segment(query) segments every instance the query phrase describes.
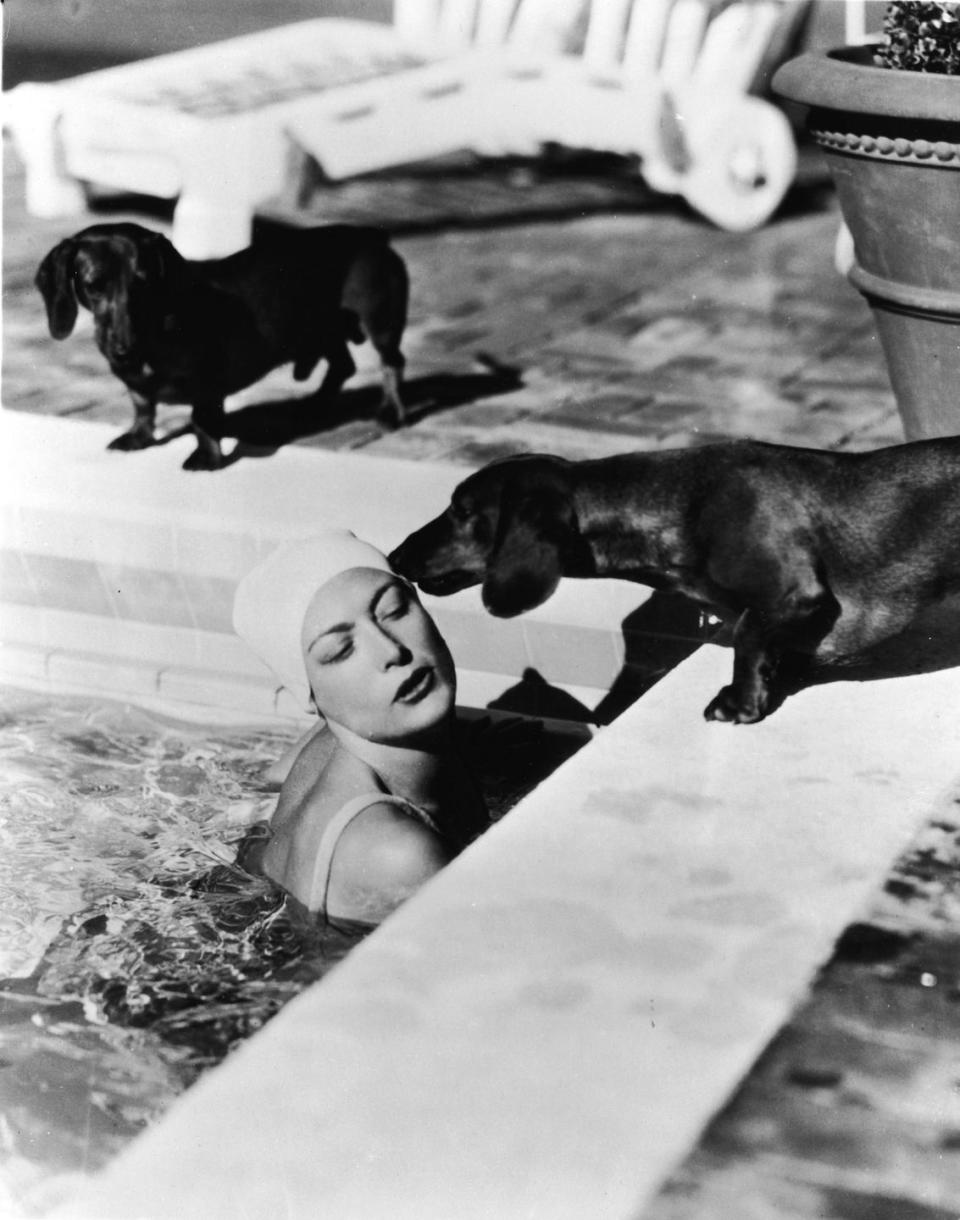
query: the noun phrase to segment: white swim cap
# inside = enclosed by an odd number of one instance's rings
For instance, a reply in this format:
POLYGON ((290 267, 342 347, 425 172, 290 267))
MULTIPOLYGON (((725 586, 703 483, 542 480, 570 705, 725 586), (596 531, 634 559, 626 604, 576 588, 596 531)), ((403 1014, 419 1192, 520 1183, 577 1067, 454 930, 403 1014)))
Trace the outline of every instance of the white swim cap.
POLYGON ((236 632, 271 669, 281 684, 288 689, 305 709, 312 709, 310 689, 300 642, 305 613, 318 590, 332 578, 347 570, 361 567, 392 572, 386 555, 346 530, 334 530, 283 545, 242 578, 236 590, 233 609, 233 625, 236 632))

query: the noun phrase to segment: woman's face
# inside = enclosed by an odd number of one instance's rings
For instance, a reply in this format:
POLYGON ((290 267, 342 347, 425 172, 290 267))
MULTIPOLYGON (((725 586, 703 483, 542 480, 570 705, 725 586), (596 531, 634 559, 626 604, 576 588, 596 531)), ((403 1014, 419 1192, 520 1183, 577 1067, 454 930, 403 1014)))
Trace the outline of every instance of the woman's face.
POLYGON ((455 695, 455 673, 451 655, 433 620, 422 607, 411 587, 389 572, 368 568, 354 568, 336 575, 317 592, 305 615, 302 638, 306 671, 318 708, 326 718, 369 740, 390 743, 412 741, 443 722, 453 710, 455 695))

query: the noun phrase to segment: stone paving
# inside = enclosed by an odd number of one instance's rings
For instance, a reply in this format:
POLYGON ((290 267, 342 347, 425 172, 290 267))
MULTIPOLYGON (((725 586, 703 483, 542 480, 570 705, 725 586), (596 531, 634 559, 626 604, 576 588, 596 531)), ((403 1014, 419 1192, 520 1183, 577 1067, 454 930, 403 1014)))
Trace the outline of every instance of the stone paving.
MULTIPOLYGON (((368 354, 336 413, 314 418, 309 400, 292 401, 293 383, 279 373, 235 400, 234 432, 251 447, 294 443, 474 466, 506 453, 546 450, 576 458, 747 435, 795 444, 859 449, 903 439, 868 311, 831 266, 838 211, 814 163, 804 160, 800 184, 775 222, 756 235, 719 234, 671 202, 652 198, 621 169, 591 165, 448 167, 448 172, 380 178, 315 191, 298 205, 301 219, 376 221, 390 228, 412 271, 413 295, 408 336, 410 427, 386 433, 372 421, 377 376, 368 354)), ((859 923, 845 934, 813 991, 647 1214, 647 1220, 955 1220, 960 1211, 960 1132, 958 1027, 960 824, 944 816, 928 826, 859 923)), ((61 345, 48 338, 31 277, 43 252, 85 222, 39 221, 25 216, 18 165, 8 153, 4 247, 4 403, 9 408, 126 424, 130 410, 85 330, 61 345)), ((167 222, 156 213, 118 211, 113 203, 109 215, 133 215, 158 228, 167 222)), ((290 214, 290 205, 278 200, 270 215, 290 214)))
POLYGON ((641 1220, 957 1220, 960 1210, 960 939, 956 932, 960 908, 960 796, 921 832, 858 921, 845 931, 809 995, 705 1133, 697 1149, 677 1171, 641 1220))
MULTIPOLYGON (((714 231, 676 203, 651 197, 624 168, 562 162, 544 168, 455 166, 446 173, 374 178, 316 191, 296 210, 280 201, 266 214, 310 221, 375 221, 390 229, 412 272, 411 316, 404 347, 408 360, 406 395, 413 424, 389 433, 374 421, 377 373, 369 348, 356 349, 360 371, 335 409, 316 410, 309 391, 283 369, 231 400, 231 432, 249 444, 272 447, 290 441, 332 449, 365 448, 375 455, 479 464, 509 453, 544 450, 579 459, 635 449, 690 445, 737 435, 828 448, 869 448, 903 439, 867 306, 833 269, 831 252, 838 221, 834 202, 812 161, 779 220, 756 235, 714 231)), ((32 279, 40 258, 55 241, 89 221, 28 221, 22 207, 22 184, 15 156, 8 154, 6 179, 4 404, 11 408, 126 424, 130 414, 124 389, 111 375, 83 326, 63 344, 49 339, 32 279)), ((112 206, 99 219, 124 216, 164 229, 165 218, 112 206)), ((168 409, 161 418, 180 425, 184 412, 168 409)))

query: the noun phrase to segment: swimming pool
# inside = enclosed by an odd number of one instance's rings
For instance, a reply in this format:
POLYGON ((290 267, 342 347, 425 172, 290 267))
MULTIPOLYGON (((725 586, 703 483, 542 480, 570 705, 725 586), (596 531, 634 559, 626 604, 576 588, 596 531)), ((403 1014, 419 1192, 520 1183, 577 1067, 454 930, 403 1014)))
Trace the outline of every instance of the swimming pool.
MULTIPOLYGON (((294 727, 203 727, 125 704, 0 688, 0 1055, 5 1105, 0 1130, 0 1174, 12 1202, 29 1211, 43 1210, 65 1196, 78 1177, 100 1169, 134 1136, 157 1119, 177 1095, 272 1017, 288 1000, 329 971, 364 934, 364 930, 304 923, 277 887, 234 866, 238 846, 252 824, 270 815, 277 794, 262 774, 297 735, 294 727)), ((460 724, 495 820, 588 738, 586 731, 554 731, 537 722, 462 717, 460 724)))

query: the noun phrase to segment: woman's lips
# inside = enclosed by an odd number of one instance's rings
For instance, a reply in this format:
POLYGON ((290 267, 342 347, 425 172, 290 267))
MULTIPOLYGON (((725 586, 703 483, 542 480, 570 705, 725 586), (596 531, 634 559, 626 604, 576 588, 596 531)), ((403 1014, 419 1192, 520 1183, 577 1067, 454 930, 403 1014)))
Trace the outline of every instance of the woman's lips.
POLYGON ((399 686, 394 701, 405 703, 417 703, 428 694, 434 687, 436 680, 435 672, 432 667, 425 666, 416 668, 399 686))

